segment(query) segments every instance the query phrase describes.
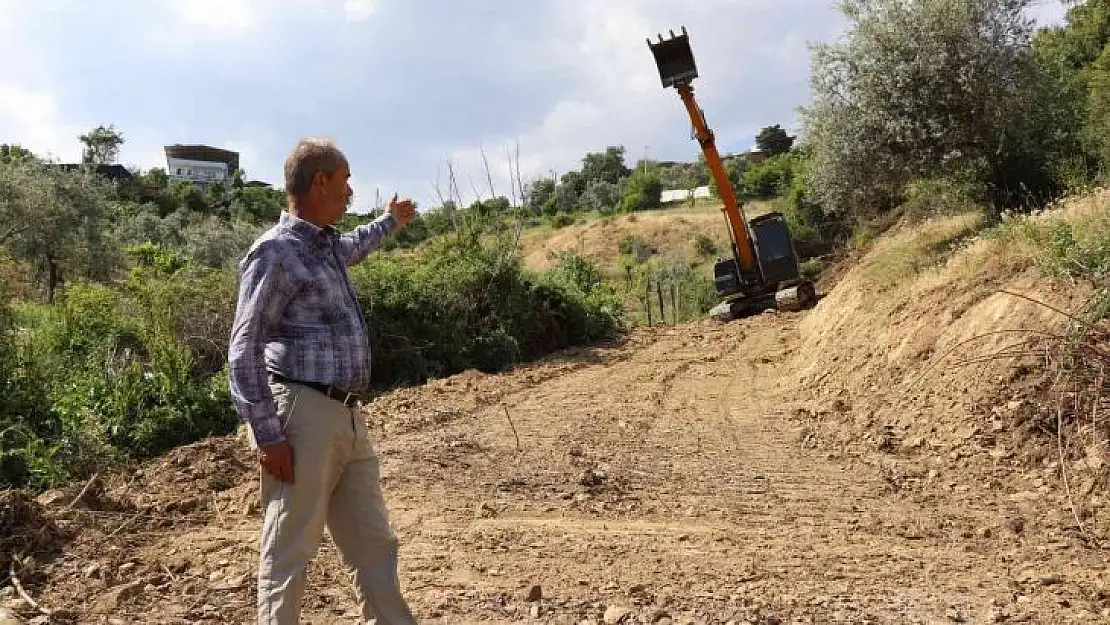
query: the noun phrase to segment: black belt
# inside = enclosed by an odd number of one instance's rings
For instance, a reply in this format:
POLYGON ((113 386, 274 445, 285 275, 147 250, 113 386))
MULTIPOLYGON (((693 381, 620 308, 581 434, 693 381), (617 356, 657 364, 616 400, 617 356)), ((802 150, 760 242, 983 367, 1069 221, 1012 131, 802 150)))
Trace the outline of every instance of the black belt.
POLYGON ((349 407, 359 402, 361 398, 358 394, 347 392, 336 387, 320 383, 290 379, 275 373, 270 373, 272 379, 281 382, 299 384, 314 389, 330 398, 338 401, 349 407))

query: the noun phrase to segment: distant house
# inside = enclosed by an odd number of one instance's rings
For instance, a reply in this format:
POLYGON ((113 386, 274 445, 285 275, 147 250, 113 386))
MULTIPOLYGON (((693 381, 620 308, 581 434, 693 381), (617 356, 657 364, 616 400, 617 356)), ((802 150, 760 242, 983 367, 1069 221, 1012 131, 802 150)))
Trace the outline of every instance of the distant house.
POLYGON ((233 172, 239 169, 239 154, 236 152, 204 145, 189 145, 176 144, 164 147, 167 161, 167 175, 172 180, 193 183, 204 189, 213 182, 229 183, 233 172))
POLYGON ((661 204, 676 203, 696 199, 707 199, 712 197, 709 186, 700 186, 693 189, 682 189, 664 190, 661 195, 661 204))
POLYGON ((722 155, 722 162, 726 164, 736 161, 750 165, 755 165, 761 163, 767 159, 766 154, 757 149, 751 149, 744 152, 722 155))
MULTIPOLYGON (((95 173, 104 178, 114 181, 131 181, 134 177, 133 173, 122 165, 116 164, 101 164, 93 166, 95 173)), ((83 164, 67 163, 61 163, 53 166, 64 171, 70 171, 79 169, 88 166, 83 164)))

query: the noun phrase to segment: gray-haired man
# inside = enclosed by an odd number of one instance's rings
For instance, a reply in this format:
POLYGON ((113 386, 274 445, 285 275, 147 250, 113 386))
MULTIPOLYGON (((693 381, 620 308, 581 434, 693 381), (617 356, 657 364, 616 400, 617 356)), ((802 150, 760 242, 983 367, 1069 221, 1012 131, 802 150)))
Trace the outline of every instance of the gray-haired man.
POLYGON ((333 143, 320 139, 304 139, 295 146, 285 161, 285 188, 289 204, 278 223, 256 240, 241 262, 237 311, 230 339, 229 357, 231 394, 238 412, 246 424, 261 465, 261 497, 264 510, 258 574, 258 620, 259 624, 297 624, 303 600, 306 567, 316 553, 325 525, 353 575, 364 618, 380 625, 416 623, 401 593, 397 576, 397 540, 390 527, 379 483, 379 466, 358 407, 359 397, 370 381, 370 356, 365 322, 346 268, 364 260, 389 232, 405 226, 415 216, 412 201, 392 199, 379 219, 341 235, 331 225, 345 214, 352 193, 348 160, 333 143))

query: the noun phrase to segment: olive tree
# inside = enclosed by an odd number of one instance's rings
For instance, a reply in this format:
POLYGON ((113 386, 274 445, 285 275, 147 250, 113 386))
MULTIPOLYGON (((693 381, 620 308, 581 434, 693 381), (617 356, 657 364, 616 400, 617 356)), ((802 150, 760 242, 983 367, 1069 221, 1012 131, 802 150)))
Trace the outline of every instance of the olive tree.
POLYGON ((33 278, 44 287, 47 301, 52 301, 57 287, 69 276, 102 279, 110 277, 121 261, 119 249, 111 237, 110 226, 114 210, 108 185, 91 172, 83 170, 64 170, 51 165, 34 162, 23 161, 0 164, 0 225, 0 245, 5 246, 15 259, 26 262, 34 273, 33 278))
POLYGON ((832 213, 875 213, 896 203, 906 184, 918 178, 948 177, 998 193, 1018 183, 1014 163, 1028 157, 1029 137, 1023 113, 1033 76, 1030 49, 1034 23, 1023 14, 1031 0, 842 0, 839 6, 850 25, 843 41, 813 45, 812 105, 802 111, 805 141, 812 157, 808 182, 815 197, 832 213))

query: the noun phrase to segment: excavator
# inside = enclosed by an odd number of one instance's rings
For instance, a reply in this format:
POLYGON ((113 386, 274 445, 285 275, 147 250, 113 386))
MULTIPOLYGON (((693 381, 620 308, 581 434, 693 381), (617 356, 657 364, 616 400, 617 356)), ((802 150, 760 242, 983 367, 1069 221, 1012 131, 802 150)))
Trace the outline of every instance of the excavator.
POLYGON ((747 220, 730 182, 715 144, 714 134, 707 124, 704 113, 695 100, 692 82, 698 74, 688 35, 684 26, 678 36, 671 30, 667 39, 657 33, 658 41, 647 38, 647 43, 655 59, 663 89, 674 87, 680 96, 692 122, 694 134, 705 156, 708 167, 717 185, 730 237, 732 257, 718 260, 714 267, 714 284, 719 303, 710 310, 710 316, 717 321, 725 322, 769 310, 796 311, 811 307, 817 300, 815 284, 800 275, 799 263, 792 236, 784 216, 778 212, 772 212, 747 220))

